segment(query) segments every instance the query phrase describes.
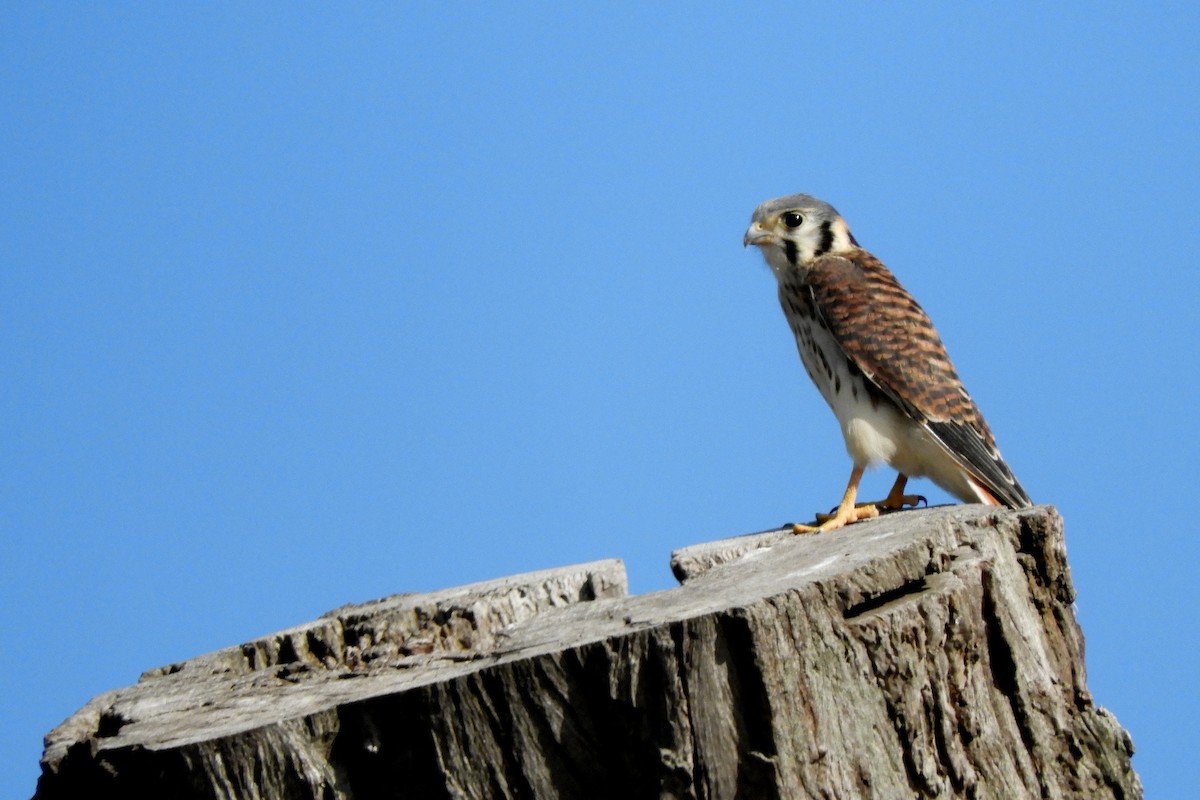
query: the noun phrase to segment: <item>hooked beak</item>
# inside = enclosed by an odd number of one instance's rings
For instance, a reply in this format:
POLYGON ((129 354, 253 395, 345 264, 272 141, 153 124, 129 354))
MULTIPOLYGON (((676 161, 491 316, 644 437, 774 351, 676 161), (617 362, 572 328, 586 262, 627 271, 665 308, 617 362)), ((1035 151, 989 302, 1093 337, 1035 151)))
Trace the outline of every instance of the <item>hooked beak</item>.
POLYGON ((778 241, 777 237, 765 230, 760 222, 756 221, 749 226, 744 236, 743 241, 743 247, 751 245, 760 246, 776 242, 778 241))

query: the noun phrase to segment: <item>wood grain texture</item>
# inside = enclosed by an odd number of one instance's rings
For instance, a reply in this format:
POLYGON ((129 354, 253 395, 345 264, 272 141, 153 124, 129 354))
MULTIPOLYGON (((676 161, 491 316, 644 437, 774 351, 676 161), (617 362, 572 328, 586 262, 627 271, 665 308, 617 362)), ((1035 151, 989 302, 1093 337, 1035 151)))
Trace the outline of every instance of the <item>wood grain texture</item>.
POLYGON ((1060 518, 1047 506, 1022 511, 959 506, 898 513, 816 537, 767 534, 687 549, 673 560, 684 585, 649 595, 626 597, 620 562, 606 562, 355 607, 262 640, 147 673, 137 685, 101 695, 48 736, 37 798, 93 797, 105 789, 125 797, 272 798, 838 798, 874 797, 1053 798, 1141 797, 1129 736, 1088 694, 1060 518))

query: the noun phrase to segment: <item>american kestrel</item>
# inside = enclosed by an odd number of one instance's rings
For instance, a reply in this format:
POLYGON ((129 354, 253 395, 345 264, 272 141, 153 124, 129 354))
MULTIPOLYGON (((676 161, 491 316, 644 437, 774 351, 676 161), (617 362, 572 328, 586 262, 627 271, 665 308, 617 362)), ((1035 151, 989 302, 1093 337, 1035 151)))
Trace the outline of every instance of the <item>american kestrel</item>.
POLYGON ((929 317, 880 260, 859 246, 842 217, 828 203, 800 194, 765 201, 755 210, 743 244, 758 246, 777 280, 780 304, 793 332, 804 368, 837 417, 853 467, 847 489, 834 514, 818 517, 819 526, 794 525, 797 532, 828 531, 894 509, 917 505, 919 497, 903 494, 908 477, 927 477, 959 500, 1018 508, 1030 507, 1031 501, 999 453, 988 425, 962 384, 929 317), (858 485, 866 467, 886 462, 900 473, 886 499, 877 503, 855 505, 858 485))

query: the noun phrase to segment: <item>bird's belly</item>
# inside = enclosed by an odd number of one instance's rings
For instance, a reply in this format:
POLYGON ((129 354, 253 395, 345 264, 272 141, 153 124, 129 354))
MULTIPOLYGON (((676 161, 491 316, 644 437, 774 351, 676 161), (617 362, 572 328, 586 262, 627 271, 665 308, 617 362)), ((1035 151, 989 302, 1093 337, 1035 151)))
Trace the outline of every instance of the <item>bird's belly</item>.
POLYGON ((848 453, 856 464, 865 466, 886 463, 910 476, 926 474, 923 464, 936 455, 929 449, 939 450, 922 427, 906 416, 856 369, 848 362, 844 353, 828 331, 812 318, 800 320, 795 330, 798 349, 806 370, 838 420, 848 453))
POLYGON ((791 318, 800 356, 807 372, 838 419, 848 453, 857 466, 871 466, 885 463, 908 477, 928 477, 951 494, 966 502, 989 502, 950 454, 924 426, 905 414, 859 371, 853 367, 831 334, 812 317, 791 318))

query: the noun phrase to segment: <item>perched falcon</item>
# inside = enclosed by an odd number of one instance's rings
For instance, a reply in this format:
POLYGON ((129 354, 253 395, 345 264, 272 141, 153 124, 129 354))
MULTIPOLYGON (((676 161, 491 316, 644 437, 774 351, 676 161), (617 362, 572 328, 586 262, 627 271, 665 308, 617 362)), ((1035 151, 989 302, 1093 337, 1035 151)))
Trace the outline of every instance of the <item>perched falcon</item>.
POLYGON ((962 384, 929 317, 880 260, 859 246, 841 216, 827 203, 803 194, 768 200, 755 210, 743 244, 758 246, 776 278, 781 306, 792 330, 805 369, 836 416, 854 465, 844 496, 833 515, 818 517, 818 527, 795 525, 797 533, 832 529, 891 510, 917 504, 920 498, 903 494, 908 477, 927 477, 961 501, 1021 508, 1032 503, 999 453, 989 427, 962 384), (858 486, 866 467, 885 462, 900 473, 886 500, 871 504, 855 504, 858 486))

